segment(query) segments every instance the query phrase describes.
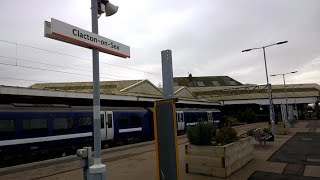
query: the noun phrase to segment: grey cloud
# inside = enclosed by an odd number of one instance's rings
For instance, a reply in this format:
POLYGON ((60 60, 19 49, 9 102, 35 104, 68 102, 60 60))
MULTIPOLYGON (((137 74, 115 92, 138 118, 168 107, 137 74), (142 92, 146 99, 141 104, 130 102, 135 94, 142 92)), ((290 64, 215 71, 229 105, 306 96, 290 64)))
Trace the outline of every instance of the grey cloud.
MULTIPOLYGON (((301 83, 312 80, 320 84, 318 79, 310 76, 320 76, 316 66, 310 64, 319 56, 320 40, 320 26, 318 22, 320 18, 320 13, 318 9, 320 2, 315 0, 254 1, 250 0, 228 1, 212 1, 208 0, 192 1, 142 1, 138 3, 119 0, 114 3, 120 6, 119 12, 115 16, 99 19, 99 33, 106 37, 110 38, 131 46, 132 57, 126 60, 109 55, 101 54, 101 62, 159 73, 161 73, 161 63, 160 50, 171 49, 173 53, 174 76, 186 76, 189 71, 196 76, 205 75, 228 75, 243 83, 266 83, 265 76, 262 50, 240 53, 244 49, 261 46, 288 39, 289 43, 280 46, 267 48, 266 51, 269 74, 276 73, 281 73, 293 70, 299 70, 299 74, 296 79, 301 83)), ((1 13, 0 20, 5 28, 0 38, 18 42, 91 59, 91 51, 86 49, 44 38, 43 33, 43 21, 53 17, 88 30, 91 30, 90 2, 66 1, 51 1, 45 4, 40 1, 33 1, 23 2, 18 5, 12 1, 2 1, 0 7, 1 13), (18 11, 25 9, 38 9, 27 13, 23 16, 17 15, 7 16, 14 5, 18 11)), ((24 48, 20 48, 18 55, 22 58, 36 59, 41 62, 57 64, 91 70, 91 63, 73 58, 24 48)), ((37 71, 21 71, 17 74, 14 68, 0 66, 0 76, 8 75, 51 81, 62 81, 91 80, 87 78, 48 72, 44 74, 37 71)), ((104 64, 101 64, 101 72, 135 79, 150 78, 153 83, 161 82, 161 76, 158 76, 131 70, 127 70, 104 64)), ((0 55, 6 54, 15 55, 14 47, 8 45, 5 52, 1 52, 0 55)), ((272 79, 272 82, 281 83, 281 79, 272 79)), ((21 86, 21 81, 15 83, 21 86)), ((0 58, 0 62, 7 61, 0 58)))

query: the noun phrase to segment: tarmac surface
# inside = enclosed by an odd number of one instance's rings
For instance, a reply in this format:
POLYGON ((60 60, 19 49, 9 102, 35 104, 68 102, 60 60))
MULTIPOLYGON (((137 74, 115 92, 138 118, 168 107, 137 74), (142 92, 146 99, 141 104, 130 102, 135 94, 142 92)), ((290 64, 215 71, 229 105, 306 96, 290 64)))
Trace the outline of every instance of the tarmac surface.
MULTIPOLYGON (((264 146, 259 145, 259 141, 254 143, 254 159, 242 168, 231 175, 228 179, 236 180, 249 179, 314 179, 320 179, 320 163, 318 162, 320 151, 319 139, 320 121, 300 121, 293 127, 288 135, 276 135, 274 141, 268 143, 264 146)), ((156 179, 156 158, 153 141, 142 145, 134 145, 126 149, 111 149, 104 153, 102 157, 102 161, 107 167, 107 179, 116 180, 145 179, 143 180, 156 179)), ((33 179, 50 180, 69 180, 82 179, 82 171, 80 168, 78 160, 70 158, 70 160, 65 159, 62 163, 53 163, 45 165, 35 165, 28 168, 21 168, 16 170, 0 171, 0 180, 5 179, 18 179, 29 180, 33 179)), ((180 180, 205 180, 220 179, 214 177, 185 173, 184 146, 188 143, 186 137, 178 138, 179 166, 180 180)), ((259 127, 260 128, 267 127, 267 123, 256 124, 238 127, 236 129, 239 135, 250 129, 259 127)))
POLYGON ((269 161, 276 162, 281 162, 289 164, 309 165, 313 165, 320 166, 320 133, 304 132, 299 132, 295 135, 285 144, 274 154, 273 154, 269 160, 269 161))
POLYGON ((317 128, 320 128, 320 121, 312 121, 307 124, 305 129, 299 122, 300 130, 304 130, 308 129, 308 132, 297 132, 270 157, 268 161, 274 162, 287 163, 281 174, 261 171, 257 171, 252 174, 248 179, 252 180, 256 179, 260 179, 264 180, 271 179, 279 180, 286 179, 299 179, 303 180, 316 179, 320 179, 319 175, 320 159, 320 133, 316 133, 317 128), (316 177, 312 177, 312 174, 317 174, 316 177))
POLYGON ((301 176, 290 175, 286 175, 275 173, 259 171, 256 171, 253 175, 248 178, 248 180, 319 180, 319 178, 315 177, 309 177, 305 176, 301 177, 301 176))

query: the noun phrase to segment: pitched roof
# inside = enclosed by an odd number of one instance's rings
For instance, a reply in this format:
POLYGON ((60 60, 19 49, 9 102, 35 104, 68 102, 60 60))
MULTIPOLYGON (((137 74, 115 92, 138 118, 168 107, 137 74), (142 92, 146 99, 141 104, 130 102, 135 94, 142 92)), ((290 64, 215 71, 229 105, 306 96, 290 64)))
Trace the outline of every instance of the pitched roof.
POLYGON ((197 87, 206 87, 225 86, 237 86, 242 85, 241 83, 228 76, 208 76, 194 77, 191 75, 188 76, 190 77, 174 77, 173 79, 175 86, 197 87))
MULTIPOLYGON (((189 87, 188 89, 194 93, 199 99, 216 100, 239 99, 257 98, 268 97, 268 89, 266 85, 256 85, 254 86, 240 86, 208 87, 189 87)), ((286 90, 283 85, 272 85, 272 95, 274 98, 279 97, 285 97, 285 95, 288 97, 305 97, 319 95, 320 93, 320 86, 314 83, 312 84, 286 84, 286 90)))
POLYGON ((163 92, 157 88, 154 84, 149 81, 150 80, 144 79, 146 80, 142 80, 134 84, 124 88, 119 91, 126 91, 130 89, 138 86, 143 83, 148 83, 149 84, 154 88, 161 93, 163 92))
POLYGON ((190 91, 187 87, 179 87, 181 88, 176 88, 178 89, 174 90, 174 94, 179 97, 183 97, 187 98, 186 97, 190 98, 195 99, 197 98, 195 94, 190 91), (181 93, 184 91, 184 94, 181 93), (188 94, 185 94, 186 93, 188 94))
MULTIPOLYGON (((29 88, 42 89, 62 90, 66 91, 83 92, 91 93, 93 90, 93 83, 91 82, 67 82, 63 83, 38 83, 31 86, 29 88)), ((125 80, 123 81, 100 81, 100 92, 106 94, 115 94, 115 93, 120 91, 120 90, 135 84, 144 80, 125 80)))
POLYGON ((125 88, 121 89, 120 92, 125 93, 131 93, 147 95, 162 96, 163 94, 161 90, 159 89, 152 83, 148 80, 147 79, 142 81, 141 81, 134 84, 125 88))

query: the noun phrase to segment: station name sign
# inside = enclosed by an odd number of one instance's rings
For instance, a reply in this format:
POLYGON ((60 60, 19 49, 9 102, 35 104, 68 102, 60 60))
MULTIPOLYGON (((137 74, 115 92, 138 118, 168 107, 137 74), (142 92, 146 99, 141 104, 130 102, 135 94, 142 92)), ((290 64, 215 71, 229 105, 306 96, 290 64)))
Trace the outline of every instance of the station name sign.
POLYGON ((61 41, 91 49, 95 48, 102 52, 117 56, 124 58, 130 58, 130 47, 128 46, 112 40, 98 35, 96 34, 82 29, 63 22, 53 18, 51 18, 51 22, 45 21, 45 32, 44 36, 50 38, 61 41))

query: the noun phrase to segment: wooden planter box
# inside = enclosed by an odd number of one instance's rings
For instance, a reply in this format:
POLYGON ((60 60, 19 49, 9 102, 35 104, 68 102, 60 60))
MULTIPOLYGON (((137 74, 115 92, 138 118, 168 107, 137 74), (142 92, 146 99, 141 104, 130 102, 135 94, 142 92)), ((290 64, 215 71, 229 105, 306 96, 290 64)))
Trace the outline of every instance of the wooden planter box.
POLYGON ((285 128, 283 124, 277 124, 276 127, 275 131, 277 135, 285 135, 289 134, 289 128, 287 125, 285 128))
POLYGON ((186 170, 186 173, 191 173, 200 174, 218 177, 223 178, 228 178, 231 174, 247 164, 249 161, 253 159, 254 155, 253 153, 254 149, 253 143, 254 139, 253 137, 247 137, 237 142, 231 143, 224 146, 205 146, 189 145, 185 145, 186 170))
POLYGON ((267 133, 272 137, 268 139, 266 140, 268 141, 274 141, 274 134, 270 133, 267 133))

